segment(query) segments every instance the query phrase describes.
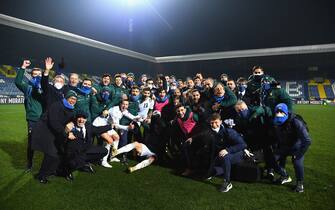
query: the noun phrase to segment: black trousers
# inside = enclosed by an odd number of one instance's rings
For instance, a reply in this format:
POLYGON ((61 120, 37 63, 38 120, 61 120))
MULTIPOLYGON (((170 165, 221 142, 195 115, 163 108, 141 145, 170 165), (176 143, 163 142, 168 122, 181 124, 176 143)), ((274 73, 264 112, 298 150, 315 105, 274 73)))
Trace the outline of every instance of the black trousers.
POLYGON ((86 165, 87 163, 100 161, 106 154, 107 156, 107 151, 108 150, 103 147, 77 141, 68 141, 66 145, 65 153, 66 157, 65 160, 65 165, 68 171, 71 172, 82 167, 86 165))
POLYGON ((45 178, 51 175, 57 174, 56 173, 57 170, 60 166, 60 162, 61 162, 59 157, 57 157, 51 156, 45 153, 44 152, 44 157, 38 175, 39 178, 45 178))
POLYGON ((32 130, 34 126, 36 123, 36 121, 27 120, 28 136, 27 149, 26 153, 27 151, 27 168, 31 168, 33 164, 33 158, 34 152, 31 147, 32 138, 31 136, 32 130))

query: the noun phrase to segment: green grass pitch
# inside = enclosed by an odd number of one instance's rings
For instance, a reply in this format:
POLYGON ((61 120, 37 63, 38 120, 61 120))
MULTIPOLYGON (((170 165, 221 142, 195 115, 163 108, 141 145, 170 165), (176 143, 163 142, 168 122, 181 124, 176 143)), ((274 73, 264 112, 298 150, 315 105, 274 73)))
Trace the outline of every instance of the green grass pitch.
MULTIPOLYGON (((233 189, 228 193, 221 193, 216 190, 220 185, 222 180, 218 177, 208 183, 179 177, 173 174, 171 170, 154 165, 131 174, 126 174, 122 165, 115 163, 112 169, 106 169, 96 165, 97 174, 75 173, 75 180, 71 184, 62 178, 52 177, 47 185, 42 185, 33 179, 33 175, 24 173, 25 162, 26 134, 26 125, 23 105, 0 105, 0 210, 29 209, 58 209, 167 209, 298 209, 335 209, 335 125, 335 106, 302 105, 295 106, 294 110, 303 116, 309 126, 312 139, 312 144, 305 157, 305 191, 302 195, 291 191, 292 185, 284 186, 278 186, 265 182, 251 184, 233 181, 233 189)), ((33 174, 37 173, 41 160, 41 154, 37 153, 34 158, 35 164, 33 174)), ((290 160, 288 160, 288 172, 295 178, 290 160)))

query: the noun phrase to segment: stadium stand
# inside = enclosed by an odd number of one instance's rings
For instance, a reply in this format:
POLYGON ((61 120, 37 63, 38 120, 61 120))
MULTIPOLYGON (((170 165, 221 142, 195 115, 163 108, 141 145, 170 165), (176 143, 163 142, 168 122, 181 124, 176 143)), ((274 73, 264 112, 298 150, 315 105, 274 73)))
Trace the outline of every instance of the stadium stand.
POLYGON ((281 87, 285 89, 286 91, 292 98, 297 99, 308 99, 305 97, 305 93, 304 82, 302 81, 280 81, 281 87))
MULTIPOLYGON (((328 79, 317 78, 307 81, 280 81, 281 87, 285 89, 290 96, 295 100, 321 100, 325 99, 330 100, 335 100, 335 82, 328 79)), ((16 71, 14 67, 6 65, 0 65, 0 95, 4 95, 13 96, 13 95, 22 96, 23 94, 17 89, 15 85, 15 81, 16 71)), ((98 83, 101 81, 101 77, 99 76, 84 74, 79 74, 80 81, 85 78, 90 78, 94 83, 98 83)), ((30 80, 31 78, 29 68, 25 73, 25 80, 30 80)), ((63 73, 66 83, 68 82, 70 73, 63 73)), ((51 78, 53 78, 56 72, 52 71, 51 74, 51 78)))
POLYGON ((8 78, 5 76, 1 74, 0 75, 0 95, 23 95, 23 93, 15 86, 15 82, 14 78, 8 78))

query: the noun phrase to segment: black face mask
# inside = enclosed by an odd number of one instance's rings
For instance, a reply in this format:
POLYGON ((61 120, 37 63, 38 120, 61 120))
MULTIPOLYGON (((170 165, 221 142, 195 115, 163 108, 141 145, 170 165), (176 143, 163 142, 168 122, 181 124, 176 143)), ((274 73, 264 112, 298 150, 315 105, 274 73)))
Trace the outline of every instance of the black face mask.
POLYGON ((262 79, 264 75, 253 75, 254 80, 257 82, 261 82, 262 79))
POLYGON ((221 83, 225 86, 227 86, 227 80, 221 80, 221 83))

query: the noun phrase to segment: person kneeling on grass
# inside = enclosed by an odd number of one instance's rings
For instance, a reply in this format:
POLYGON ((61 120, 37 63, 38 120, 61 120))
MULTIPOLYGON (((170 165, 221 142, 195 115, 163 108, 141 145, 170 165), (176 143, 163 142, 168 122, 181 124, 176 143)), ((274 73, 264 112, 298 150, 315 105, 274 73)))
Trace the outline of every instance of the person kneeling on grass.
POLYGON ((95 163, 101 160, 106 155, 108 151, 104 148, 93 144, 93 137, 97 135, 104 134, 110 130, 110 125, 103 126, 97 127, 93 126, 88 120, 88 114, 84 111, 81 110, 76 113, 74 121, 66 125, 66 130, 69 134, 65 143, 65 150, 66 162, 65 166, 66 176, 65 178, 72 182, 73 178, 72 172, 78 169, 78 170, 91 173, 95 172, 89 163, 95 163))
POLYGON ((241 135, 234 130, 230 128, 226 128, 223 126, 220 114, 214 113, 210 119, 210 123, 212 131, 216 134, 214 139, 212 152, 212 159, 209 174, 211 176, 216 176, 223 175, 224 181, 222 185, 219 190, 222 192, 228 192, 232 187, 230 180, 231 169, 231 165, 239 163, 243 160, 244 153, 247 146, 243 139, 241 135))
POLYGON ((303 119, 298 115, 289 112, 288 106, 283 103, 279 103, 275 108, 275 116, 273 121, 275 137, 277 138, 277 147, 275 150, 275 154, 278 159, 278 164, 275 164, 275 171, 279 173, 281 176, 277 181, 278 184, 282 184, 291 182, 292 180, 285 170, 286 160, 287 156, 292 156, 292 160, 295 172, 296 178, 296 185, 294 190, 297 192, 303 192, 304 190, 303 184, 304 172, 304 167, 303 163, 304 159, 304 155, 311 143, 311 139, 309 135, 307 126, 303 119))
POLYGON ((115 157, 115 156, 120 154, 129 152, 133 150, 134 149, 137 151, 137 156, 147 158, 136 165, 132 167, 129 167, 128 170, 131 173, 142 168, 146 167, 150 165, 155 161, 157 157, 156 154, 151 151, 150 150, 146 145, 135 141, 135 142, 128 144, 122 147, 117 150, 112 150, 112 156, 115 157))

